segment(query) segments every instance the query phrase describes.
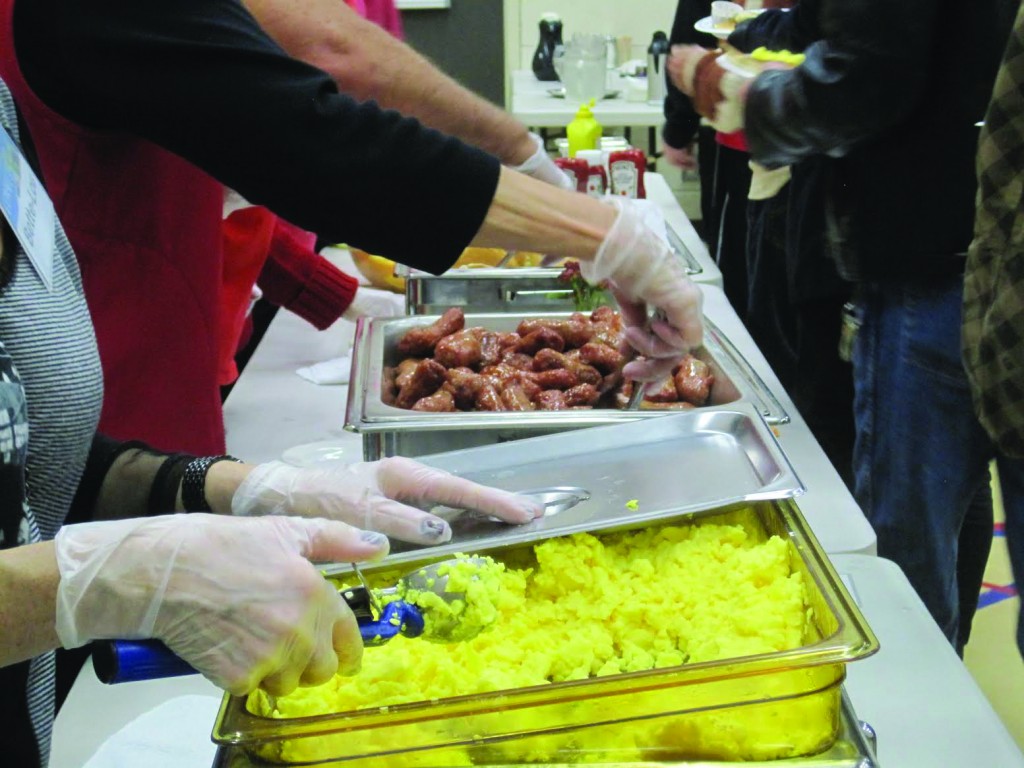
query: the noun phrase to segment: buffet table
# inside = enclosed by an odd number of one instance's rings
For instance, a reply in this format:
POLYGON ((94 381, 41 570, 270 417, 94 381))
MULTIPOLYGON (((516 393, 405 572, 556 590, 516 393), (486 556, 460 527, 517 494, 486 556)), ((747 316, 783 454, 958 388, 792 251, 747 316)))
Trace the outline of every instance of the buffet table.
MULTIPOLYGON (((877 732, 879 765, 906 768, 995 766, 1024 768, 1024 757, 901 573, 892 563, 875 557, 874 533, 718 286, 703 285, 706 313, 727 336, 788 412, 791 420, 775 429, 778 440, 807 491, 796 501, 882 644, 878 655, 850 664, 846 689, 857 715, 877 732)), ((347 386, 318 386, 296 375, 297 368, 339 356, 352 344, 353 325, 343 320, 321 333, 288 312, 278 313, 224 406, 229 452, 256 463, 286 456, 290 461, 331 456, 358 462, 363 457, 361 436, 344 431, 347 386)), ((127 763, 88 763, 88 768, 154 764, 145 758, 159 751, 162 765, 203 768, 212 764, 215 751, 209 741, 220 692, 198 675, 108 687, 98 682, 90 662, 84 666, 56 720, 50 768, 81 768, 113 734, 117 745, 131 739, 140 757, 127 763), (161 714, 177 704, 176 715, 143 732, 135 719, 159 706, 161 714)), ((331 251, 329 258, 351 271, 347 251, 331 251)))
MULTIPOLYGON (((551 95, 550 90, 559 88, 559 82, 544 82, 537 79, 531 70, 512 71, 510 82, 510 113, 526 125, 533 127, 565 127, 574 117, 579 107, 578 103, 551 95)), ((664 108, 662 102, 628 101, 622 91, 617 97, 598 101, 593 110, 595 118, 605 127, 641 127, 656 128, 664 122, 664 108)))
MULTIPOLYGON (((1023 755, 898 568, 884 559, 860 555, 838 555, 832 559, 881 643, 881 650, 874 656, 851 664, 845 686, 857 715, 877 732, 877 763, 885 768, 974 768, 978 766, 1024 768, 1023 755)), ((91 663, 87 661, 56 720, 50 768, 107 768, 158 764, 142 758, 164 746, 159 765, 178 768, 209 768, 216 752, 209 739, 220 694, 214 686, 198 676, 106 686, 96 680, 91 663), (133 739, 140 758, 133 762, 86 764, 106 740, 123 728, 115 743, 122 745, 133 739), (148 711, 178 702, 189 705, 193 713, 162 722, 159 735, 130 723, 148 711), (175 755, 193 754, 192 761, 173 762, 175 755), (147 739, 159 742, 143 753, 147 739)))
MULTIPOLYGON (((343 354, 352 338, 352 325, 341 320, 325 332, 319 332, 292 314, 279 312, 225 404, 228 452, 254 462, 280 458, 285 450, 315 442, 336 456, 355 461, 362 460, 362 438, 344 430, 347 386, 318 386, 296 376, 295 369, 343 354)), ((745 358, 790 416, 790 422, 777 428, 778 440, 807 491, 798 501, 801 509, 827 553, 875 553, 874 532, 730 305, 721 289, 703 285, 706 313, 745 358)), ((345 253, 339 252, 331 256, 344 264, 345 253)))

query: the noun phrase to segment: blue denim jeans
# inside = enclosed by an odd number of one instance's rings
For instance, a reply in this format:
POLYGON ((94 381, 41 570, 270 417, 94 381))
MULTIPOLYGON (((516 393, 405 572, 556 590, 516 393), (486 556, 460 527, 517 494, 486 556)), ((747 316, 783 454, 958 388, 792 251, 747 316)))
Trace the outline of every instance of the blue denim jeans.
MULTIPOLYGON (((970 625, 971 616, 961 616, 957 568, 963 561, 986 558, 992 535, 977 535, 988 523, 992 505, 986 494, 989 460, 997 459, 1004 496, 1007 524, 1007 539, 1018 584, 1024 582, 1024 462, 1000 456, 974 414, 971 398, 960 355, 962 279, 951 279, 931 285, 865 285, 858 302, 862 324, 854 346, 855 417, 857 434, 854 452, 855 496, 877 533, 879 555, 893 560, 902 568, 946 636, 959 648, 958 638, 970 625)), ((1024 627, 1018 626, 1018 646, 1024 655, 1024 627)), ((967 580, 977 581, 966 588, 980 588, 980 574, 967 580)))

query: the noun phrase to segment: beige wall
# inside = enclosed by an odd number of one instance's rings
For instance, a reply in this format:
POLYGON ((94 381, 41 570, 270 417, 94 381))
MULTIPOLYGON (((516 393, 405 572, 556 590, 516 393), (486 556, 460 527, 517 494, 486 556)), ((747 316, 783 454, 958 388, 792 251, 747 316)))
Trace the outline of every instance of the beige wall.
POLYGON ((620 36, 627 35, 632 38, 632 58, 645 58, 647 47, 654 31, 660 29, 669 34, 678 0, 504 0, 506 72, 518 69, 528 69, 539 38, 538 25, 542 13, 552 11, 560 14, 563 24, 563 39, 568 40, 575 33, 596 33, 620 36))

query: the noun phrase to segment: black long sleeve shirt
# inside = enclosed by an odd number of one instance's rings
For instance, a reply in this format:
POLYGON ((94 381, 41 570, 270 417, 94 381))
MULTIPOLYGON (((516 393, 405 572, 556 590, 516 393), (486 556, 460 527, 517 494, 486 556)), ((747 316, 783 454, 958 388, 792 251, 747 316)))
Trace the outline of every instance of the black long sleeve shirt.
POLYGON ((371 102, 361 103, 340 93, 330 75, 287 56, 236 0, 98 0, 86 4, 72 0, 26 0, 15 5, 14 28, 17 57, 27 82, 52 110, 81 125, 143 137, 187 159, 250 200, 331 241, 346 241, 435 273, 447 269, 479 229, 495 192, 499 170, 498 159, 371 102))

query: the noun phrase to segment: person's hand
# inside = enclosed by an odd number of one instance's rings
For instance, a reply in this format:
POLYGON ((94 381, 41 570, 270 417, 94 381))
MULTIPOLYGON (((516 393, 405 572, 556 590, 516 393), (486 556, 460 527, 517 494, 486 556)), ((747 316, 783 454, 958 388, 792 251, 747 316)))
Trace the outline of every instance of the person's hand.
POLYGON ((696 112, 709 120, 713 127, 722 132, 731 133, 743 128, 745 102, 753 77, 743 77, 720 66, 718 60, 723 54, 722 50, 710 51, 695 45, 673 45, 666 67, 671 81, 682 91, 691 97, 696 112))
POLYGON ((312 562, 347 562, 383 558, 389 551, 387 537, 328 520, 287 518, 241 519, 209 514, 187 514, 64 526, 54 540, 60 577, 57 599, 56 629, 64 648, 74 648, 94 639, 158 639, 219 687, 239 696, 261 687, 273 695, 285 695, 300 685, 322 684, 336 673, 351 674, 359 669, 363 645, 355 618, 335 587, 324 579, 312 562))
POLYGON ((522 164, 515 166, 511 166, 511 169, 532 177, 538 180, 569 191, 575 191, 575 187, 570 179, 554 162, 545 149, 542 139, 536 133, 530 133, 529 136, 535 147, 533 154, 522 164))
POLYGON ((663 156, 668 163, 679 168, 690 171, 695 171, 698 167, 697 159, 690 147, 680 148, 673 147, 667 144, 663 144, 663 156))
POLYGON ((664 222, 658 209, 648 201, 610 197, 609 202, 618 208, 619 214, 592 261, 580 261, 581 274, 590 284, 610 283, 619 303, 627 341, 646 359, 631 361, 624 370, 626 377, 640 381, 655 381, 668 373, 688 351, 700 345, 703 333, 700 290, 686 275, 680 260, 669 248, 664 236, 664 222), (649 321, 647 314, 648 304, 659 311, 660 317, 649 321))
POLYGON ((707 57, 716 57, 720 52, 711 51, 697 45, 673 45, 666 63, 666 67, 669 77, 674 86, 692 99, 695 95, 695 78, 698 63, 707 57))
POLYGON ((405 314, 405 297, 394 292, 365 286, 359 286, 351 303, 343 312, 342 317, 353 322, 360 317, 397 317, 405 314))
POLYGON ((341 520, 364 529, 376 531, 407 542, 429 545, 443 543, 451 538, 451 528, 445 520, 420 508, 437 504, 479 511, 511 523, 526 523, 543 514, 543 508, 533 499, 478 484, 408 458, 392 457, 373 462, 349 464, 342 461, 327 461, 300 468, 276 461, 257 466, 236 490, 232 502, 232 513, 236 515, 296 515, 341 520))

